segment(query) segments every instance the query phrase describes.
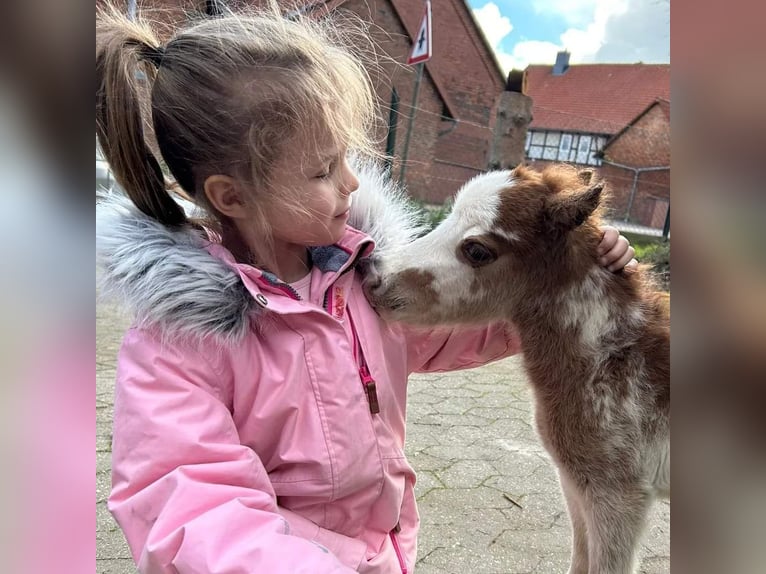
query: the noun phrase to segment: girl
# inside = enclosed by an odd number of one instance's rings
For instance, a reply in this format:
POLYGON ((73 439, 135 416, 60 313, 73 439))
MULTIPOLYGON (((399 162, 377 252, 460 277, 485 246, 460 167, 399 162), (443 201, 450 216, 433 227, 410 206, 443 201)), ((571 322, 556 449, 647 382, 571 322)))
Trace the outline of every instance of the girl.
MULTIPOLYGON (((363 66, 321 23, 282 19, 276 13, 211 19, 187 28, 161 47, 148 27, 112 13, 100 13, 97 22, 97 132, 105 154, 129 200, 111 200, 100 205, 98 219, 99 256, 106 286, 121 296, 138 318, 126 335, 119 356, 114 414, 113 487, 108 503, 142 572, 236 572, 377 573, 412 572, 419 521, 413 491, 415 476, 403 453, 407 374, 476 366, 520 351, 512 326, 500 324, 469 329, 419 332, 381 322, 364 297, 357 263, 372 254, 375 243, 364 231, 347 224, 352 214, 377 229, 380 247, 411 239, 416 232, 393 187, 368 165, 356 174, 346 157, 349 151, 365 154, 374 149, 367 135, 374 116, 373 96, 363 66), (180 188, 212 217, 203 224, 190 220, 165 183, 162 160, 180 188), (152 153, 143 133, 150 125, 160 154, 152 153), (150 119, 142 117, 142 93, 149 93, 150 119)), ((633 255, 626 242, 610 229, 601 245, 606 264, 622 268, 633 255)))

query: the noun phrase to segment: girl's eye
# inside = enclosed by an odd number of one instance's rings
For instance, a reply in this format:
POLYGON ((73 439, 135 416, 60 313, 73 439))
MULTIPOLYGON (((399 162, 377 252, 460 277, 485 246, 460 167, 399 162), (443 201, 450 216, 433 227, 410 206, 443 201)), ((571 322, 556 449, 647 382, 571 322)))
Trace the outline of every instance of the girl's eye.
POLYGON ((332 163, 319 174, 315 176, 318 179, 325 179, 331 176, 334 170, 335 163, 332 163))
POLYGON ((473 267, 479 267, 487 265, 493 262, 497 259, 497 254, 491 249, 482 243, 474 240, 468 240, 463 242, 460 248, 462 254, 466 261, 473 267))

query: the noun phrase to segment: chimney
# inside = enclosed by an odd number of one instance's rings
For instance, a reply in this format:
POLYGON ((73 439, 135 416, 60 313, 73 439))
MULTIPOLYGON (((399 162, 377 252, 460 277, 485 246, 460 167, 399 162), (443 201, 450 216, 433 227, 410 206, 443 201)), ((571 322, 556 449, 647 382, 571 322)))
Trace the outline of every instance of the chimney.
POLYGON ((556 60, 552 72, 553 76, 563 75, 569 67, 569 60, 570 54, 567 50, 557 52, 556 60))
POLYGON ((507 76, 505 91, 521 93, 526 93, 526 88, 527 80, 525 71, 522 70, 512 69, 507 76))

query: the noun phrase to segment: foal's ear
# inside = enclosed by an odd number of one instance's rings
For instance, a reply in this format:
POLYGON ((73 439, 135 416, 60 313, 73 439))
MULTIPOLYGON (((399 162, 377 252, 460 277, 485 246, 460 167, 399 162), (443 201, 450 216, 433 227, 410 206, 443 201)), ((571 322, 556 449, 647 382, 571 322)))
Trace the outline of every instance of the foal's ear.
MULTIPOLYGON (((599 205, 604 186, 604 182, 598 181, 583 191, 565 195, 557 194, 549 199, 546 208, 547 219, 553 228, 562 231, 568 231, 582 224, 596 209, 599 205)), ((589 183, 592 174, 586 178, 589 183)))
POLYGON ((594 171, 589 169, 584 169, 579 171, 577 175, 579 179, 583 185, 590 185, 594 175, 594 171))

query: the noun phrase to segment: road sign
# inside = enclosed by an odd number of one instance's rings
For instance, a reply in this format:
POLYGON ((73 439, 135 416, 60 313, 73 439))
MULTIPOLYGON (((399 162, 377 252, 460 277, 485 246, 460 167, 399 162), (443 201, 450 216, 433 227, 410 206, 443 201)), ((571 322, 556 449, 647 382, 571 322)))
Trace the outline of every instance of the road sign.
POLYGON ((427 0, 417 35, 414 40, 412 50, 407 61, 407 65, 412 65, 424 62, 430 59, 432 55, 432 47, 431 8, 430 0, 427 0))

